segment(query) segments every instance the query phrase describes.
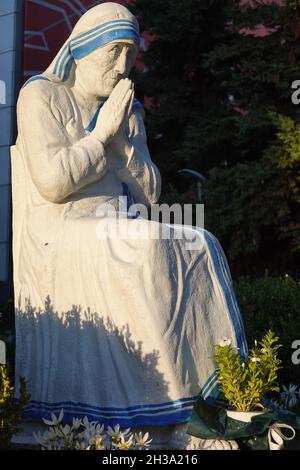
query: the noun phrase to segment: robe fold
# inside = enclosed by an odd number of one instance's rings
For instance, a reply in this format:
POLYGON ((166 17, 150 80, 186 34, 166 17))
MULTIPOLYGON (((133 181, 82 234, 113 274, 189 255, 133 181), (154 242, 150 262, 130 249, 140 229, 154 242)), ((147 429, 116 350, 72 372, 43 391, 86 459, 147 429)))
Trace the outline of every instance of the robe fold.
MULTIPOLYGON (((178 239, 176 226, 170 228, 170 238, 100 238, 112 216, 108 213, 97 217, 97 208, 105 203, 117 207, 118 197, 124 195, 124 188, 135 203, 150 204, 158 200, 160 193, 160 175, 148 152, 142 114, 138 106, 131 114, 127 131, 131 152, 126 160, 118 155, 113 145, 104 146, 83 123, 73 95, 67 86, 37 79, 21 90, 18 105, 18 140, 12 151, 14 280, 16 311, 16 377, 21 375, 27 378, 31 399, 24 416, 33 419, 47 417, 63 408, 66 420, 84 416, 110 425, 118 423, 124 426, 164 425, 188 422, 196 397, 200 394, 213 399, 217 394, 215 365, 212 359, 216 343, 225 336, 244 354, 246 349, 245 335, 228 265, 219 241, 205 229, 191 228, 201 241, 201 248, 194 250, 187 249, 185 237, 178 239)), ((120 218, 117 225, 148 230, 152 222, 141 217, 130 219, 120 218)), ((155 223, 159 231, 163 226, 155 223)))

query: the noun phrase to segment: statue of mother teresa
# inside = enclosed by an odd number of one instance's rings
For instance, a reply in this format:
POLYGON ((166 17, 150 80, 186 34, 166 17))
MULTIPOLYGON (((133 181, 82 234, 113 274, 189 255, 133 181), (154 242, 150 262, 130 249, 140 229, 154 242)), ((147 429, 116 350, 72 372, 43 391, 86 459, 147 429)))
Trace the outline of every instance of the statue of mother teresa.
MULTIPOLYGON (((176 447, 177 431, 185 428, 198 394, 214 400, 218 393, 213 355, 217 343, 225 337, 245 355, 246 345, 243 326, 227 262, 218 240, 206 230, 195 228, 203 242, 198 250, 187 250, 184 240, 174 236, 139 239, 115 237, 98 238, 99 226, 111 216, 97 217, 97 208, 105 203, 116 207, 120 196, 125 196, 136 203, 148 205, 155 203, 160 195, 160 173, 150 157, 146 141, 142 107, 134 97, 133 83, 128 77, 136 57, 139 44, 138 22, 128 9, 116 3, 106 2, 92 8, 81 17, 67 40, 47 70, 27 81, 20 93, 17 106, 18 134, 16 145, 12 147, 14 288, 16 316, 16 377, 25 376, 32 397, 24 415, 32 420, 46 418, 63 409, 66 422, 85 416, 102 424, 162 430, 166 446, 176 447)), ((140 226, 147 226, 152 222, 140 216, 121 220, 140 226)))

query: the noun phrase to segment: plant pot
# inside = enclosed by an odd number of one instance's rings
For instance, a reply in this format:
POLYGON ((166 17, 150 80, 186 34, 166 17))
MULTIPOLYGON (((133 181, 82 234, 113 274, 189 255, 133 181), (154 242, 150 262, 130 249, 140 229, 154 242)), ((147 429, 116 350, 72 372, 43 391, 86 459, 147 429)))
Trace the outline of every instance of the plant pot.
POLYGON ((228 417, 235 420, 243 422, 251 422, 252 418, 256 416, 262 415, 267 413, 271 410, 267 409, 264 409, 266 410, 258 411, 245 412, 230 410, 225 410, 228 417))

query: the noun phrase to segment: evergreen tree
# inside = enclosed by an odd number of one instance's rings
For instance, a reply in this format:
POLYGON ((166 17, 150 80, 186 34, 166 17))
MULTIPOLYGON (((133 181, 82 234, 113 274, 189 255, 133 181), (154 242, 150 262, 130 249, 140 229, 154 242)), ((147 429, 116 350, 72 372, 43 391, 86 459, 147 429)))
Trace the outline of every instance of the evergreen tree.
MULTIPOLYGON (((300 9, 298 0, 287 0, 280 6, 274 3, 265 5, 262 0, 252 0, 251 7, 234 0, 136 0, 134 8, 143 29, 153 34, 155 39, 143 58, 149 71, 136 79, 139 93, 153 96, 157 106, 148 112, 147 121, 150 132, 149 141, 153 156, 162 170, 166 190, 170 182, 182 192, 184 182, 179 180, 176 171, 186 166, 207 174, 208 178, 205 193, 205 207, 206 227, 218 236, 231 259, 238 260, 239 272, 247 272, 268 266, 275 271, 286 269, 297 270, 297 255, 300 251, 299 218, 300 199, 299 195, 300 167, 299 145, 300 107, 293 104, 291 98, 293 81, 300 79, 299 65, 300 51, 300 9), (154 139, 159 133, 163 136, 159 141, 154 139), (261 30, 268 34, 262 38, 261 30), (278 252, 283 256, 278 262, 278 252)), ((182 202, 192 202, 186 193, 186 199, 181 196, 182 202)))
MULTIPOLYGON (((228 134, 226 146, 230 151, 230 156, 227 160, 229 167, 225 170, 215 169, 211 171, 206 190, 207 201, 206 212, 208 225, 223 242, 231 259, 238 259, 240 272, 256 272, 267 267, 277 274, 287 270, 299 276, 300 233, 299 229, 300 203, 300 107, 293 104, 291 99, 293 82, 300 78, 299 68, 300 50, 300 12, 299 1, 289 0, 280 6, 276 4, 265 5, 260 1, 251 1, 255 8, 247 7, 242 9, 236 5, 231 11, 230 30, 231 38, 227 44, 217 47, 206 56, 205 65, 212 70, 220 93, 232 97, 225 116, 220 122, 216 140, 228 134), (255 29, 257 25, 264 25, 267 36, 244 34, 255 29)), ((214 109, 215 119, 221 115, 214 109)))
MULTIPOLYGON (((139 74, 135 77, 137 93, 141 99, 144 95, 153 97, 156 105, 147 114, 147 126, 149 143, 153 157, 158 163, 163 176, 164 189, 168 189, 168 183, 175 183, 183 178, 176 176, 177 171, 190 163, 190 153, 187 149, 187 131, 197 123, 200 116, 208 113, 211 108, 211 102, 216 100, 214 91, 211 86, 212 74, 208 67, 204 67, 204 55, 208 53, 223 42, 226 13, 229 4, 229 0, 135 0, 130 7, 138 17, 141 31, 146 31, 153 36, 154 40, 142 59, 147 68, 147 73, 139 74)), ((196 168, 203 170, 199 153, 196 168)), ((202 140, 197 131, 196 141, 202 140)), ((214 138, 211 134, 205 138, 214 138)), ((214 165, 212 160, 210 167, 214 165)))

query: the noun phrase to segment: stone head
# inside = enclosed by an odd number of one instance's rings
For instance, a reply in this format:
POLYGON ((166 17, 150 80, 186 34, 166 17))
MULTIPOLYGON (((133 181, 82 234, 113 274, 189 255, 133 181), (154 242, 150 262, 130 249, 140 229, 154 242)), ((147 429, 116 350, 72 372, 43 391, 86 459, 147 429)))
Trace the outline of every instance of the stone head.
POLYGON ((131 39, 120 39, 111 41, 82 58, 74 60, 76 64, 75 79, 79 81, 81 87, 87 94, 99 97, 108 97, 120 79, 128 77, 133 66, 138 52, 138 47, 135 41, 131 39))
POLYGON ((86 94, 98 97, 108 97, 114 87, 120 79, 127 78, 136 58, 140 40, 138 23, 134 15, 125 7, 117 3, 105 2, 92 8, 82 15, 76 24, 71 34, 45 72, 26 81, 25 86, 33 80, 49 80, 55 83, 63 83, 70 88, 77 79, 86 94))

